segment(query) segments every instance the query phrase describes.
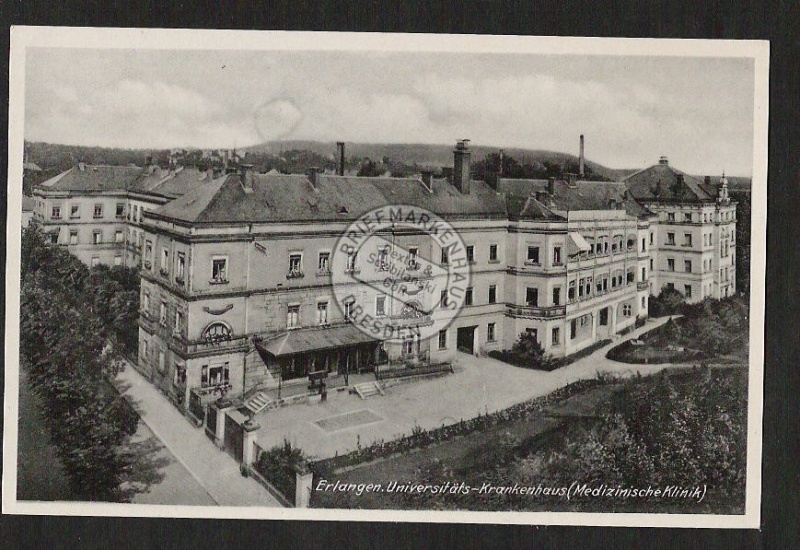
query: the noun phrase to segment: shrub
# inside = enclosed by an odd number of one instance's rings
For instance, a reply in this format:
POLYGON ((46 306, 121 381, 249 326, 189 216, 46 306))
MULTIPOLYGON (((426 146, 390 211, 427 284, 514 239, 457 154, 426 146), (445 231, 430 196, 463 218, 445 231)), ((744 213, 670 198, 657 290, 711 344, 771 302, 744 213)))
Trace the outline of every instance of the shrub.
POLYGON ((254 464, 255 470, 260 474, 289 500, 294 502, 296 483, 296 470, 307 463, 308 458, 302 450, 295 447, 285 438, 283 444, 276 446, 266 451, 261 452, 254 464))

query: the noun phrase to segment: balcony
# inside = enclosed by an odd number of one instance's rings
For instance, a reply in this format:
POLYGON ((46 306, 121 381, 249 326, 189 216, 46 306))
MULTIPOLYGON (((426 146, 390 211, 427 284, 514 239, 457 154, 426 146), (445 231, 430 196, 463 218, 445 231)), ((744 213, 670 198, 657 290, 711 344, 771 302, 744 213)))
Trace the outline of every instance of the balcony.
POLYGON ((229 284, 229 280, 225 277, 218 277, 209 280, 209 284, 212 285, 225 285, 229 284))
POLYGON ((353 267, 349 268, 346 268, 345 271, 346 274, 359 274, 361 273, 361 269, 357 267, 353 267))
POLYGON ((286 277, 286 279, 299 279, 304 277, 304 273, 302 270, 298 269, 291 269, 287 272, 286 277))
POLYGON ((433 325, 433 320, 431 315, 404 315, 400 314, 387 317, 390 325, 396 328, 410 327, 429 326, 433 325))
POLYGON ((638 282, 637 285, 637 289, 638 291, 649 290, 650 283, 647 281, 643 281, 645 282, 638 282))
POLYGON ((332 273, 331 272, 329 267, 324 267, 317 270, 317 275, 320 276, 328 276, 332 273))
POLYGON ((564 305, 544 307, 532 306, 521 306, 513 304, 506 304, 507 314, 519 316, 545 318, 552 318, 565 316, 566 312, 566 306, 564 305))
POLYGON ((249 348, 249 338, 245 336, 219 335, 214 335, 213 337, 203 338, 186 342, 186 349, 187 353, 196 353, 219 350, 223 349, 231 351, 243 350, 249 348))

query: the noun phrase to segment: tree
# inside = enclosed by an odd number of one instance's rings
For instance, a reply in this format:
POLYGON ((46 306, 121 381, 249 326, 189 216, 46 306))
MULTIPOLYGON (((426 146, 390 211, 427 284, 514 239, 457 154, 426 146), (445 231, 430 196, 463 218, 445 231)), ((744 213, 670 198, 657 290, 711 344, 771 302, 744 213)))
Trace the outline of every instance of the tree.
POLYGON ((546 353, 533 332, 524 332, 519 335, 518 339, 514 344, 511 351, 512 359, 516 363, 529 368, 541 368, 546 370, 553 366, 554 362, 550 356, 546 353))

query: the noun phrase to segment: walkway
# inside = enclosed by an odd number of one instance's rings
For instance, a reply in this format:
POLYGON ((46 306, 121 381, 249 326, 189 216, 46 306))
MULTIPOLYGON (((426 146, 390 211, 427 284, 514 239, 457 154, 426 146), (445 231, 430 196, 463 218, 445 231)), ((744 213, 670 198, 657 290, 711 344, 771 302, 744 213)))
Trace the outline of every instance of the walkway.
POLYGON ((255 418, 261 426, 258 436, 259 445, 265 448, 280 444, 285 438, 316 458, 323 458, 348 452, 377 440, 390 440, 412 432, 415 426, 430 429, 506 408, 523 401, 545 395, 576 380, 595 378, 598 372, 608 372, 623 376, 657 372, 668 365, 630 365, 609 360, 604 356, 611 348, 666 323, 667 317, 654 320, 568 366, 549 372, 519 368, 490 358, 459 354, 455 374, 427 381, 388 387, 385 396, 362 400, 358 396, 339 392, 328 392, 328 402, 293 406, 262 413, 255 418), (331 421, 318 423, 334 417, 331 421))
POLYGON ((193 427, 169 401, 139 373, 131 365, 127 365, 116 381, 132 401, 138 410, 142 420, 176 458, 200 484, 214 503, 223 506, 260 506, 277 507, 281 506, 264 488, 251 478, 246 478, 241 475, 238 463, 206 437, 204 431, 193 427))

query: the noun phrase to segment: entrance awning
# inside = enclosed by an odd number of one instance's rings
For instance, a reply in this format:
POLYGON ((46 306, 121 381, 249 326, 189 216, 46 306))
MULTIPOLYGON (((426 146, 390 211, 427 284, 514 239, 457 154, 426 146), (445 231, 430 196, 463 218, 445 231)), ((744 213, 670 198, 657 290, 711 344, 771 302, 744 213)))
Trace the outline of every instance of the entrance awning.
POLYGON ((576 232, 570 232, 568 235, 568 254, 571 255, 576 254, 580 252, 589 252, 591 249, 591 245, 584 239, 580 233, 576 232))
POLYGON ((279 357, 301 353, 339 348, 365 343, 378 341, 369 336, 350 323, 328 327, 321 327, 293 330, 272 338, 255 342, 255 346, 261 354, 266 353, 275 357, 279 357))

